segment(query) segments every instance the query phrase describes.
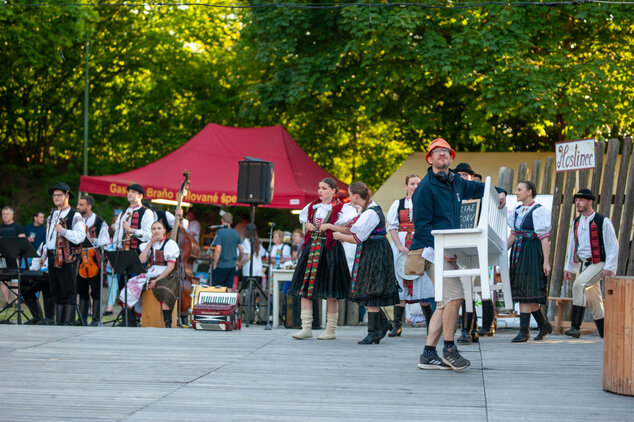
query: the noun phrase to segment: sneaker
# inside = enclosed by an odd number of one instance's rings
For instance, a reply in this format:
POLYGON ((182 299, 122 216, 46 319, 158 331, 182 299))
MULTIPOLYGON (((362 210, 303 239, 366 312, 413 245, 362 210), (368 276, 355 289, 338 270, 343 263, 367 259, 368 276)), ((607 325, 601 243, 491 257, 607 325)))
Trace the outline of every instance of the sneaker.
POLYGON ((450 367, 455 370, 462 370, 470 366, 470 362, 461 356, 457 348, 458 347, 453 347, 443 352, 443 356, 442 361, 450 367))
POLYGON ((447 370, 452 369, 443 362, 437 354, 431 355, 433 356, 426 357, 421 354, 419 361, 418 368, 422 369, 443 370, 447 370))

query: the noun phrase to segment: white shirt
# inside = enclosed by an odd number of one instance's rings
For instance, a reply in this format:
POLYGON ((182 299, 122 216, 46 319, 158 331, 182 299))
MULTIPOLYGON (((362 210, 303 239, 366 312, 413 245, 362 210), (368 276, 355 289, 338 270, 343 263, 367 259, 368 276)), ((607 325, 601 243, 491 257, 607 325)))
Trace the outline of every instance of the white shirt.
POLYGON ((189 226, 185 228, 187 232, 193 235, 197 242, 199 242, 201 230, 201 226, 199 222, 197 220, 193 220, 189 222, 189 226))
POLYGON ((373 201, 371 201, 359 218, 352 226, 350 230, 356 238, 361 242, 365 241, 380 222, 377 212, 373 210, 375 208, 379 206, 373 201))
POLYGON ((289 259, 291 258, 291 249, 289 245, 282 243, 283 244, 275 245, 277 244, 272 244, 270 248, 271 259, 273 260, 275 259, 275 255, 280 251, 280 258, 284 258, 289 259))
MULTIPOLYGON (((338 219, 334 224, 340 226, 344 225, 358 215, 358 211, 348 203, 343 205, 343 206, 338 219)), ((312 206, 315 211, 314 218, 319 223, 315 226, 319 227, 321 223, 328 215, 328 214, 332 209, 332 203, 325 204, 319 203, 312 206)), ((311 204, 307 204, 302 210, 299 217, 300 223, 304 224, 308 222, 308 211, 311 204)))
MULTIPOLYGON (((389 209, 386 217, 387 229, 390 230, 394 229, 398 230, 400 221, 399 218, 399 213, 398 211, 400 200, 395 200, 389 209)), ((413 208, 413 204, 411 198, 405 198, 404 204, 405 208, 409 210, 409 217, 411 221, 413 218, 412 212, 413 208)))
MULTIPOLYGON (((533 229, 539 238, 540 239, 549 236, 551 228, 551 215, 547 208, 541 205, 532 212, 533 225, 533 229)), ((508 218, 508 224, 512 231, 521 230, 521 225, 524 219, 531 209, 535 208, 537 204, 533 203, 527 206, 523 205, 509 213, 508 218)))
MULTIPOLYGON (((574 262, 575 253, 579 260, 585 260, 591 258, 590 233, 589 224, 594 218, 597 212, 594 212, 587 216, 581 215, 577 229, 577 238, 578 240, 577 251, 574 251, 574 225, 570 232, 565 270, 572 273, 577 273, 579 270, 580 262, 574 262)), ((605 217, 603 223, 603 237, 606 259, 604 269, 616 273, 618 257, 618 244, 614 228, 609 218, 605 217)))
MULTIPOLYGON (((95 247, 98 247, 106 245, 110 243, 110 238, 108 230, 108 225, 103 221, 101 228, 98 228, 97 233, 97 238, 94 239, 92 243, 95 247)), ((88 218, 84 218, 84 222, 86 227, 86 230, 94 224, 96 219, 96 214, 93 213, 92 212, 88 218)))
MULTIPOLYGON (((178 258, 180 254, 180 250, 177 244, 173 240, 169 239, 165 239, 166 244, 163 250, 163 255, 166 262, 170 261, 174 261, 178 258)), ((165 265, 158 265, 154 264, 147 271, 147 277, 154 277, 160 275, 168 267, 165 265)), ((157 242, 152 245, 153 250, 151 253, 161 248, 164 242, 157 242)), ((146 242, 140 245, 140 250, 142 253, 150 242, 146 242)))
POLYGON ((55 225, 67 217, 71 209, 72 208, 68 207, 61 211, 61 215, 59 210, 54 210, 53 214, 47 219, 46 232, 45 247, 43 250, 43 257, 47 252, 48 250, 55 251, 57 247, 57 236, 60 235, 64 238, 77 245, 81 244, 85 240, 86 234, 86 228, 83 217, 76 211, 72 222, 72 227, 64 229, 61 233, 57 233, 54 229, 55 225))
MULTIPOLYGON (((263 274, 262 257, 266 256, 266 251, 260 243, 259 253, 249 257, 249 260, 253 259, 253 276, 261 277, 263 274)), ((243 251, 245 255, 250 255, 251 250, 250 239, 245 239, 242 244, 243 251)), ((250 270, 250 261, 248 261, 242 265, 242 275, 248 277, 250 270)))
MULTIPOLYGON (((137 238, 142 242, 148 242, 151 238, 151 227, 155 219, 155 213, 148 208, 143 215, 139 229, 133 229, 131 235, 137 238)), ((133 212, 141 208, 141 206, 132 208, 130 207, 124 212, 119 215, 115 223, 115 232, 113 238, 113 243, 115 243, 115 249, 121 249, 121 241, 127 238, 122 224, 125 219, 128 219, 128 224, 130 224, 130 219, 133 212)))

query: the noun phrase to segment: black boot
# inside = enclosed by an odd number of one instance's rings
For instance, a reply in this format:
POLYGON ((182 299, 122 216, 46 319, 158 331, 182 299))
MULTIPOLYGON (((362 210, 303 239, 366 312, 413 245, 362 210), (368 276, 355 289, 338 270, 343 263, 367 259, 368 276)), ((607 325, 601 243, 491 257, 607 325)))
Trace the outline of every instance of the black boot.
POLYGON ((389 331, 393 330, 393 326, 392 324, 385 315, 385 314, 379 307, 379 322, 378 327, 377 329, 380 336, 380 339, 382 339, 386 336, 389 331))
POLYGON ((457 340, 457 342, 463 344, 471 344, 473 341, 471 335, 471 329, 473 322, 474 313, 465 312, 463 315, 463 319, 462 330, 461 336, 457 340))
POLYGON ((601 338, 604 338, 604 318, 599 319, 595 320, 595 323, 597 330, 598 333, 601 338))
POLYGON ((404 306, 394 306, 394 315, 393 330, 387 336, 392 337, 401 336, 402 330, 402 321, 405 309, 404 306))
POLYGON ((92 320, 90 325, 93 326, 98 326, 101 318, 101 307, 97 300, 93 300, 92 320))
POLYGON ((28 308, 32 316, 32 318, 25 324, 32 325, 40 323, 44 318, 42 314, 41 308, 37 299, 35 296, 29 296, 24 298, 24 303, 28 308))
POLYGON ((493 305, 492 301, 487 300, 482 302, 482 327, 478 331, 479 336, 495 336, 495 329, 493 325, 494 313, 493 305))
POLYGON ((163 315, 165 324, 165 328, 172 328, 172 311, 170 310, 163 310, 163 315))
POLYGON ((50 298, 44 297, 44 316, 45 316, 43 320, 36 323, 39 325, 55 325, 55 302, 50 298))
POLYGON ((425 304, 422 302, 420 302, 420 305, 425 317, 427 326, 427 334, 429 330, 429 328, 430 323, 433 313, 432 306, 429 304, 425 304))
POLYGON ((516 343, 523 342, 527 342, 529 339, 529 331, 530 319, 531 313, 520 313, 520 330, 518 334, 512 341, 516 343))
POLYGON ((565 331, 565 335, 567 335, 575 338, 579 338, 581 333, 580 329, 583 319, 585 312, 585 307, 573 305, 571 313, 571 328, 565 331))
POLYGON ((368 312, 368 333, 366 337, 362 340, 357 343, 359 344, 372 344, 374 343, 379 344, 382 337, 380 335, 380 315, 381 311, 377 312, 368 312))
POLYGON ((137 327, 136 313, 135 313, 134 309, 128 308, 125 309, 125 310, 127 314, 127 318, 128 322, 127 327, 137 327))
POLYGON ((76 305, 74 304, 65 304, 64 307, 64 319, 62 325, 74 325, 75 321, 75 309, 76 305))
POLYGON ((547 334, 552 334, 553 329, 540 307, 540 308, 533 312, 532 314, 536 321, 538 325, 539 333, 533 340, 539 341, 543 340, 547 334))
POLYGON ((75 325, 87 325, 87 321, 90 304, 89 300, 81 298, 80 297, 79 309, 79 313, 81 317, 76 320, 75 325))
POLYGON ((56 311, 55 320, 56 325, 63 325, 64 319, 64 304, 60 304, 56 303, 55 306, 56 311))

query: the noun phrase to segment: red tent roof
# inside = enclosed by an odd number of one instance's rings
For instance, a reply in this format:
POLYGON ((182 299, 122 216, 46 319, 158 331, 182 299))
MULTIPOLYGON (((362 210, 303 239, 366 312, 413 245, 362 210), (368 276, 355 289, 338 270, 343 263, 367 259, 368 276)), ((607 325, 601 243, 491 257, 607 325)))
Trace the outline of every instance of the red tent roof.
MULTIPOLYGON (((282 126, 255 128, 238 128, 226 127, 211 123, 189 141, 168 155, 148 165, 125 173, 103 176, 81 176, 79 191, 112 196, 126 196, 126 187, 132 183, 138 183, 146 189, 146 199, 165 199, 176 200, 183 178, 183 169, 189 169, 191 176, 190 192, 184 200, 193 203, 221 205, 237 205, 237 187, 239 163, 246 156, 255 157, 274 163, 274 191, 273 202, 267 207, 298 209, 310 201, 317 199, 317 183, 324 178, 332 176, 314 162, 297 144, 282 126)), ((339 187, 343 192, 347 192, 347 185, 337 180, 339 187)))

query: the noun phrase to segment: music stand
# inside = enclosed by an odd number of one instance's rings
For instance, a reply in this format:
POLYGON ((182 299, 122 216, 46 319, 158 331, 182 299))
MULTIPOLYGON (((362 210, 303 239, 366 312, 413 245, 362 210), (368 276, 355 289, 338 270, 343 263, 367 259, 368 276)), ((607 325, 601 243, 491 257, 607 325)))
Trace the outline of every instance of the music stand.
POLYGON ((124 323, 127 328, 128 324, 128 313, 126 309, 128 307, 127 300, 127 274, 139 274, 145 272, 144 266, 140 261, 137 252, 133 250, 124 251, 120 250, 116 251, 105 251, 111 266, 113 270, 113 274, 122 275, 124 279, 124 306, 122 310, 124 317, 124 323))
POLYGON ((21 297, 21 281, 22 273, 21 262, 23 258, 32 258, 39 257, 31 244, 26 237, 6 237, 4 238, 0 238, 0 254, 7 259, 14 259, 18 260, 18 266, 17 270, 18 278, 18 290, 16 299, 17 303, 15 312, 8 317, 7 322, 15 314, 17 313, 18 319, 18 324, 22 325, 22 313, 28 319, 21 307, 22 302, 21 297))

